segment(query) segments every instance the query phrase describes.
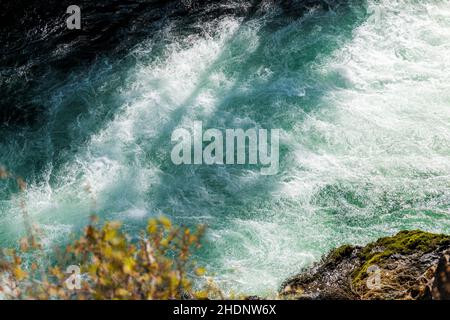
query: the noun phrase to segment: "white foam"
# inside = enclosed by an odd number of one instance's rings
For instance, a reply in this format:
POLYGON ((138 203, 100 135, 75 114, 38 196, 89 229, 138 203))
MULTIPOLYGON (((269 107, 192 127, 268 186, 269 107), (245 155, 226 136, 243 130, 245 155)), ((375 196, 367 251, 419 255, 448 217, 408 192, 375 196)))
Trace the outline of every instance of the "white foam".
MULTIPOLYGON (((354 29, 348 42, 328 56, 319 55, 312 66, 323 81, 324 91, 313 111, 307 112, 299 106, 292 106, 289 99, 308 97, 312 85, 302 73, 290 73, 287 61, 276 61, 268 67, 262 63, 251 68, 252 75, 240 75, 235 65, 245 64, 262 43, 267 46, 261 50, 264 59, 282 48, 286 35, 297 36, 301 32, 304 20, 300 19, 277 31, 266 43, 259 36, 266 20, 255 20, 247 26, 240 26, 241 20, 227 17, 204 26, 204 34, 174 40, 167 46, 163 57, 150 59, 151 48, 142 45, 135 54, 138 60, 137 66, 129 71, 128 81, 117 90, 117 98, 126 101, 114 118, 79 151, 74 160, 61 169, 56 184, 31 185, 26 195, 28 208, 34 217, 58 225, 82 225, 93 211, 113 218, 139 220, 162 212, 181 222, 208 222, 214 261, 206 261, 222 287, 251 294, 272 291, 289 275, 299 271, 333 247, 345 243, 362 243, 403 228, 416 227, 439 232, 450 232, 449 210, 450 188, 450 89, 450 3, 446 1, 368 1, 372 16, 354 29), (266 89, 274 94, 284 93, 283 98, 273 103, 272 119, 264 119, 266 124, 279 118, 300 119, 281 139, 288 151, 281 161, 282 172, 277 176, 263 179, 255 171, 233 167, 169 168, 170 132, 177 126, 188 126, 200 118, 210 119, 220 125, 258 125, 263 110, 251 110, 251 98, 237 110, 219 107, 240 96, 263 95, 266 89)), ((297 53, 301 58, 307 44, 299 42, 285 52, 287 58, 297 53)), ((316 20, 326 26, 329 16, 318 14, 316 20)), ((326 37, 319 24, 313 34, 326 37)))

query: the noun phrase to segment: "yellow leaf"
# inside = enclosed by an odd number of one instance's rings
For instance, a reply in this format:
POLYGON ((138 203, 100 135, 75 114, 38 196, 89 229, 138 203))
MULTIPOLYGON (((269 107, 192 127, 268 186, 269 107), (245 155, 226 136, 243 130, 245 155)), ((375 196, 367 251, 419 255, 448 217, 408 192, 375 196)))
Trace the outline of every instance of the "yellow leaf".
POLYGON ((117 294, 115 295, 121 296, 123 297, 128 295, 129 293, 128 291, 122 288, 118 288, 120 289, 116 289, 115 293, 117 294))
POLYGON ((155 233, 157 230, 157 224, 156 220, 152 219, 150 220, 149 220, 147 228, 148 233, 151 234, 155 233))
POLYGON ((13 272, 14 272, 14 275, 18 281, 20 281, 24 279, 29 275, 19 267, 16 267, 13 272))
POLYGON ((195 294, 198 300, 199 299, 207 299, 208 297, 208 293, 205 291, 198 291, 200 292, 196 292, 195 294))
POLYGON ((107 229, 105 232, 105 238, 104 236, 105 241, 109 241, 113 240, 116 236, 116 230, 114 229, 107 229))
POLYGON ((196 271, 197 276, 202 276, 206 273, 206 269, 201 267, 199 268, 197 268, 196 271))
POLYGON ((160 219, 161 224, 165 227, 165 228, 170 229, 172 225, 171 226, 171 221, 166 217, 165 216, 161 216, 160 219))
POLYGON ((131 258, 127 258, 124 260, 123 271, 123 272, 127 274, 131 274, 133 269, 135 265, 135 261, 131 258))

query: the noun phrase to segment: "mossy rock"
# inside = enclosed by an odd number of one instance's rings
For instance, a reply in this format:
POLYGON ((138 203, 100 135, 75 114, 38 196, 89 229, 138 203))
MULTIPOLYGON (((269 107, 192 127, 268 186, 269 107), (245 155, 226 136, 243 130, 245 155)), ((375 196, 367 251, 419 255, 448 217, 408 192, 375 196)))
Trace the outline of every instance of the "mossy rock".
POLYGON ((280 294, 284 297, 299 299, 418 299, 434 299, 430 287, 436 267, 445 252, 449 252, 450 246, 450 236, 429 233, 417 230, 411 231, 402 231, 393 236, 381 238, 363 247, 348 245, 344 245, 333 250, 320 261, 307 270, 287 280, 280 289, 280 294), (367 280, 372 273, 367 273, 371 266, 379 266, 379 283, 372 287, 367 280))
POLYGON ((355 247, 347 244, 348 245, 343 245, 337 248, 332 251, 331 252, 326 260, 333 261, 334 263, 338 263, 343 259, 351 255, 355 249, 355 247))
POLYGON ((385 264, 386 260, 394 255, 410 256, 411 255, 421 255, 432 252, 443 246, 447 246, 450 245, 450 236, 439 234, 434 234, 418 230, 414 230, 410 231, 402 231, 394 236, 381 238, 375 242, 371 243, 362 249, 358 254, 362 264, 352 274, 352 284, 356 287, 362 286, 362 282, 367 276, 367 271, 370 266, 376 265, 382 268, 385 264))

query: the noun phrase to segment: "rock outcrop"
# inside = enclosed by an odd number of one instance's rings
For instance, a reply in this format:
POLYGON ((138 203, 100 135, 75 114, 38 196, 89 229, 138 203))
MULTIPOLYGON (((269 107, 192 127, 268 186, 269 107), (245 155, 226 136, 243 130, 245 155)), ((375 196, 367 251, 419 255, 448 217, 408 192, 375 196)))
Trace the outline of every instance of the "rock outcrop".
POLYGON ((446 252, 446 253, 442 255, 438 263, 434 277, 432 288, 432 298, 439 300, 450 300, 450 252, 446 252))
POLYGON ((394 236, 382 238, 363 247, 345 245, 334 250, 309 270, 286 281, 282 286, 280 293, 284 298, 305 299, 354 299, 358 300, 375 299, 450 299, 450 236, 434 234, 421 231, 403 231, 394 236))

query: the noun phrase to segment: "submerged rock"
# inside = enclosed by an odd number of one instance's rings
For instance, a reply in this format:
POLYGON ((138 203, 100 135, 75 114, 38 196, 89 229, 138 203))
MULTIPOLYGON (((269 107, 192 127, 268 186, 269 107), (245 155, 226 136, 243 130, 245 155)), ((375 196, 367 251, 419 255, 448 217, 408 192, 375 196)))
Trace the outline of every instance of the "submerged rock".
POLYGON ((434 234, 415 230, 417 231, 403 231, 394 236, 382 238, 363 247, 345 245, 332 251, 311 269, 288 280, 282 286, 280 294, 287 298, 308 299, 450 299, 450 236, 434 234))

